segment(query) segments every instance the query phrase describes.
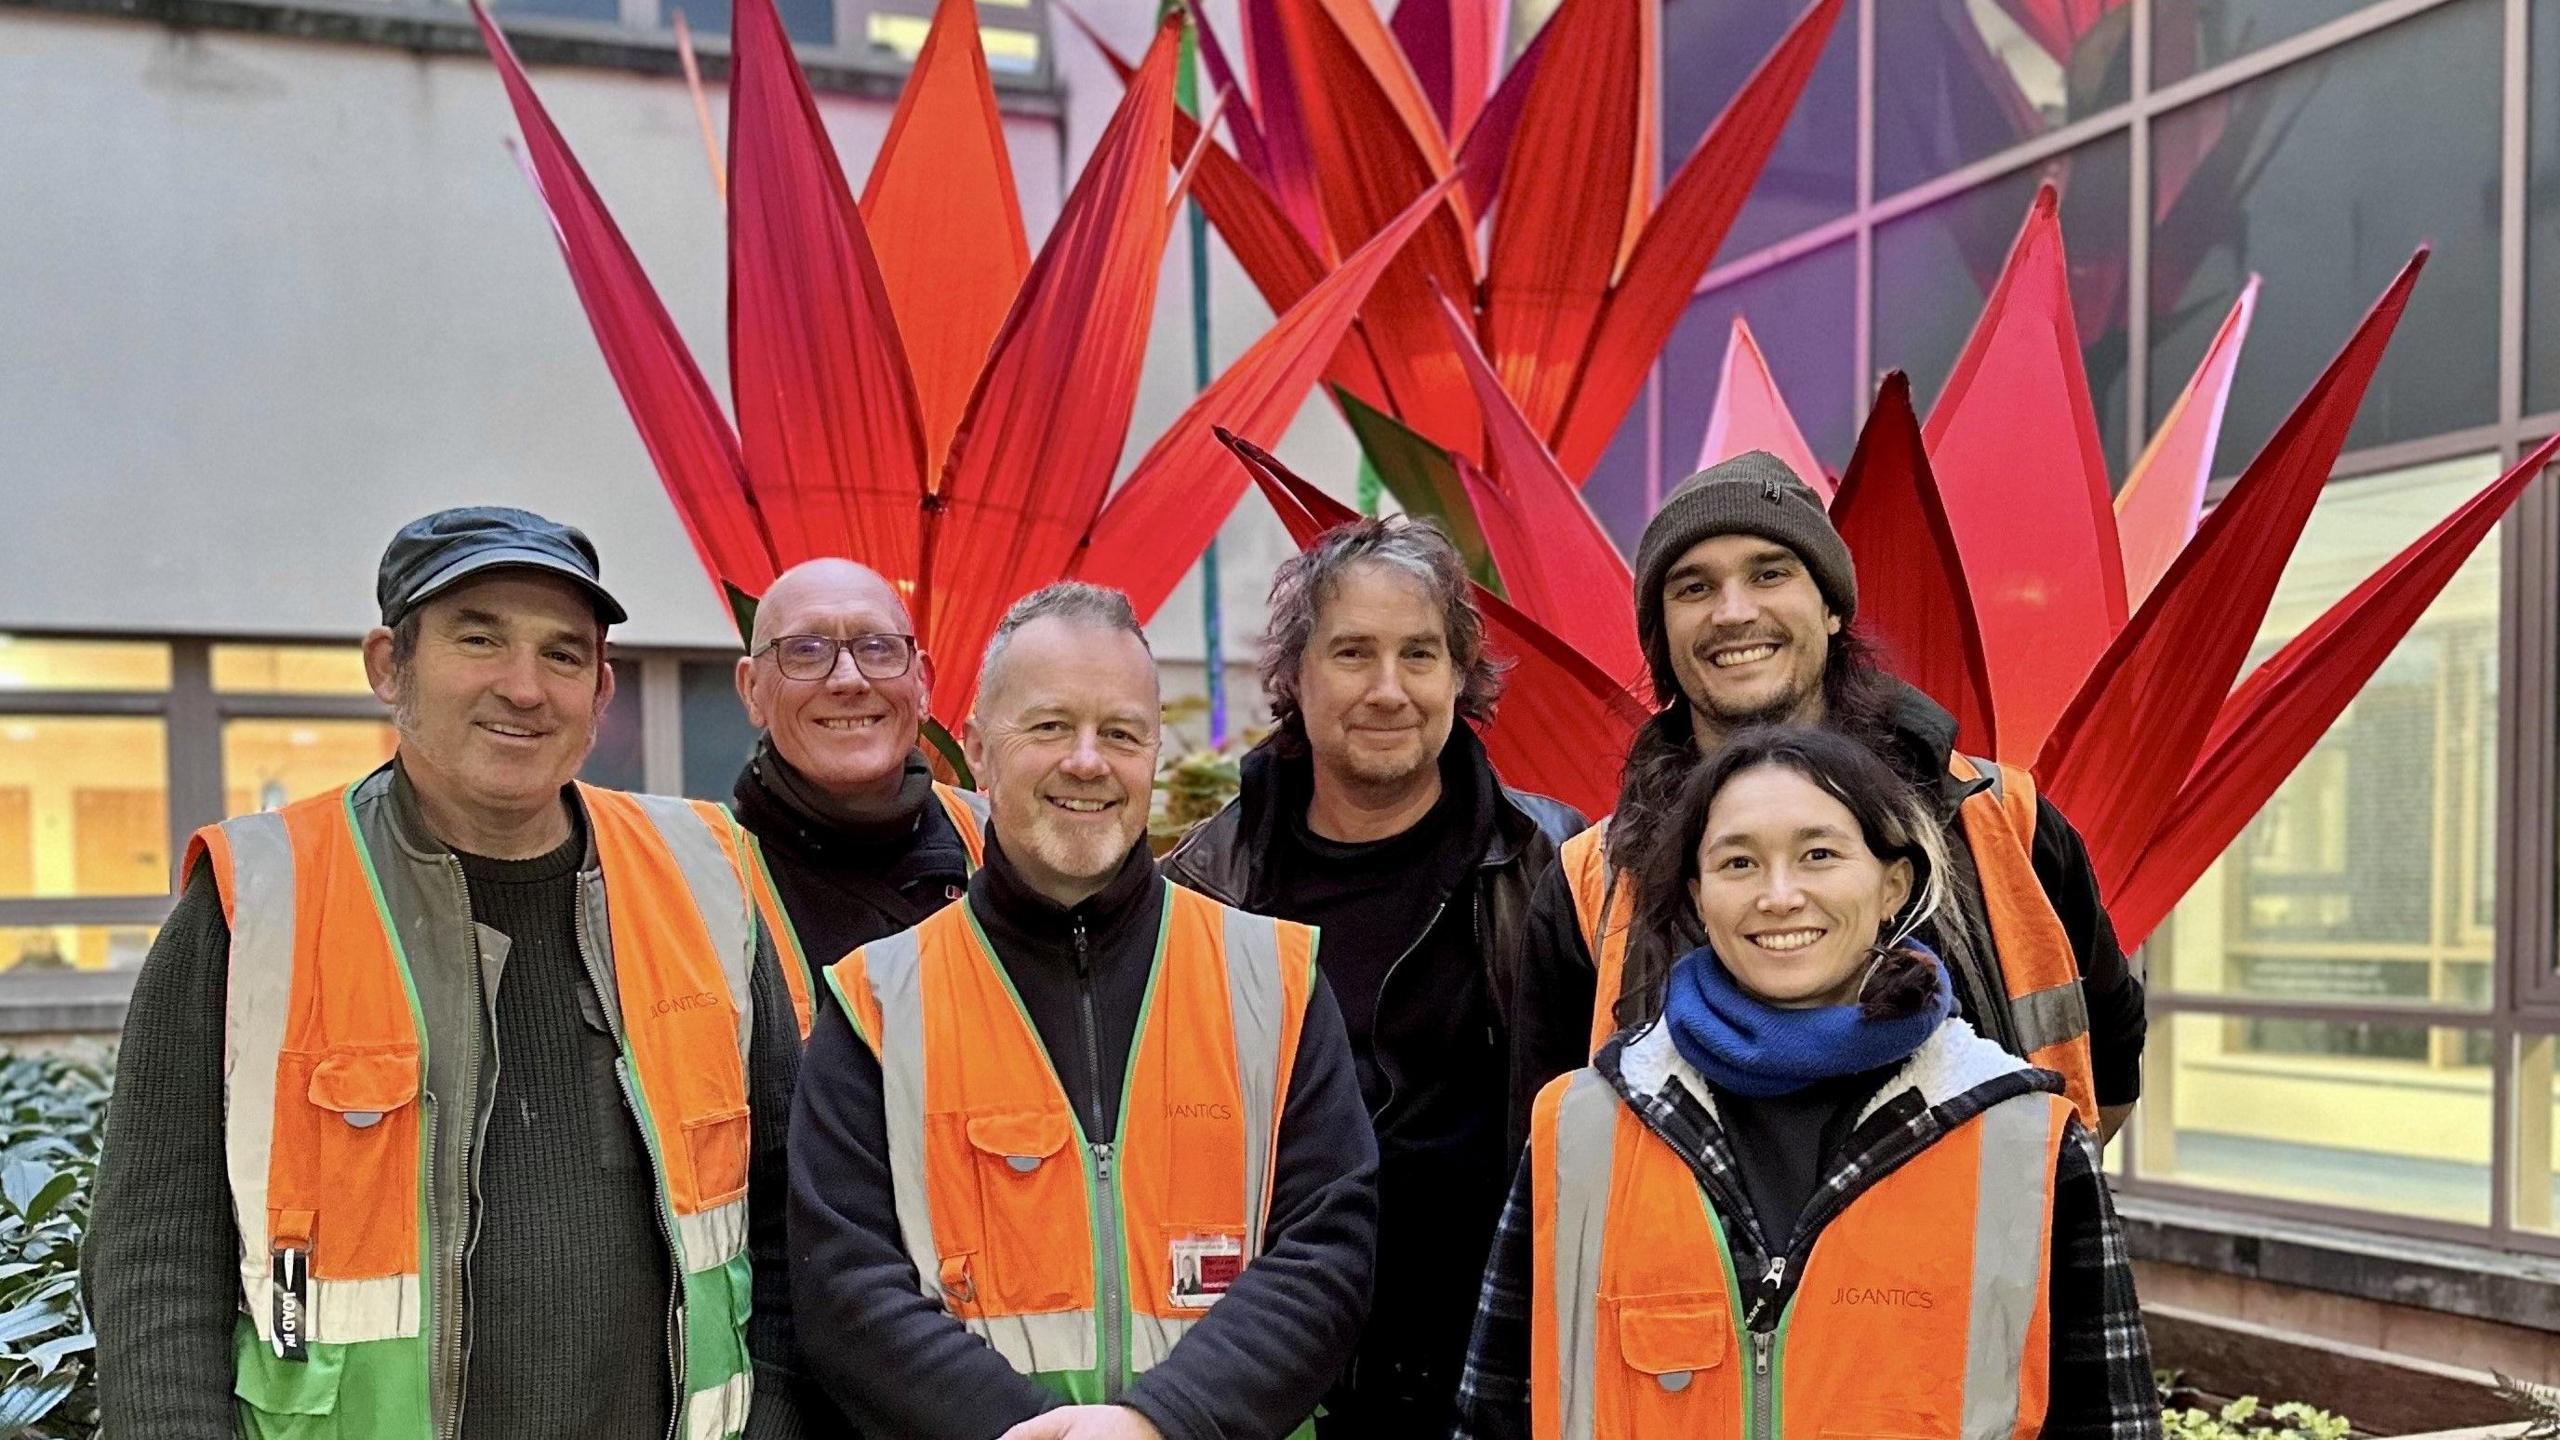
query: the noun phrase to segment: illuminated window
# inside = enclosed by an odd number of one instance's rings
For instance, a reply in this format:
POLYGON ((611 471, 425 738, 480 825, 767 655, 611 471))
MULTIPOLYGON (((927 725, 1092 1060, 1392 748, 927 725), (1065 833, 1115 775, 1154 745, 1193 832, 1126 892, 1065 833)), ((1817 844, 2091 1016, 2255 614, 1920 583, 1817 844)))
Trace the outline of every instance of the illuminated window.
POLYGON ((34 716, 0 716, 0 900, 166 895, 170 877, 165 725, 159 718, 34 716))
POLYGON ((166 691, 171 684, 171 659, 168 645, 119 641, 41 639, 0 632, 0 692, 35 690, 166 691))
POLYGON ((2188 1012, 2151 1026, 2146 1069, 2154 1079, 2139 1114, 2141 1176, 2283 1199, 2477 1224, 2489 1221, 2493 1085, 2483 1031, 2445 1026, 2294 1021, 2298 1042, 2280 1051, 2248 1041, 2249 1026, 2275 1023, 2188 1012), (2473 1053, 2482 1064, 2452 1063, 2473 1053))
POLYGON ((57 926, 0 926, 0 974, 21 981, 52 973, 136 968, 140 965, 155 933, 153 927, 65 925, 57 926))
POLYGON ((392 755, 397 735, 389 724, 374 721, 299 719, 241 719, 227 722, 223 734, 225 813, 235 815, 277 809, 291 802, 342 787, 372 771, 392 755))
MULTIPOLYGON (((2494 541, 2474 553, 2432 607, 2176 912, 2174 928, 2150 953, 2154 981, 2182 992, 2370 1005, 2487 1007, 2494 945, 2499 560, 2494 541)), ((2358 581, 2471 494, 2495 471, 2495 460, 2473 458, 2334 486, 2321 501, 2280 585, 2252 659, 2270 655, 2358 581)))
POLYGON ((362 697, 371 694, 360 648, 352 645, 255 645, 217 644, 211 647, 211 680, 216 693, 255 693, 362 697))

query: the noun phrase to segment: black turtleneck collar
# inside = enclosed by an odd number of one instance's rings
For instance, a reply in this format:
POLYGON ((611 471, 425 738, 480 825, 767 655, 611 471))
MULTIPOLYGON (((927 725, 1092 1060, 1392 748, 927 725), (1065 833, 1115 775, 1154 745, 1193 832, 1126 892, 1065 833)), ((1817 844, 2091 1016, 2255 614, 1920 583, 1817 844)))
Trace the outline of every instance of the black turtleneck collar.
POLYGON ((1157 863, 1143 838, 1130 850, 1103 889, 1074 907, 1061 906, 1029 885, 1004 852, 995 833, 988 832, 983 866, 970 878, 968 893, 971 909, 1004 959, 1015 960, 1020 949, 1043 954, 1064 944, 1080 921, 1092 949, 1098 953, 1116 953, 1123 943, 1144 934, 1144 948, 1152 954, 1153 933, 1160 919, 1164 887, 1157 863))
POLYGON ((768 736, 761 739, 737 780, 732 792, 740 822, 769 842, 780 841, 808 854, 856 856, 887 851, 902 851, 913 845, 932 792, 932 777, 921 751, 910 752, 895 798, 884 805, 847 804, 830 796, 781 756, 768 736))

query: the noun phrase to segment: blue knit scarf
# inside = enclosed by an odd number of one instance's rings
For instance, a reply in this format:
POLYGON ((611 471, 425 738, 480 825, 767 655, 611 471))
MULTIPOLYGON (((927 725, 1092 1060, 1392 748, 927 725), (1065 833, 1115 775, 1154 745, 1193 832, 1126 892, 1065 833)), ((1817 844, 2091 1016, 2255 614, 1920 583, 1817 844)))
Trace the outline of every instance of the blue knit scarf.
POLYGON ((1701 947, 1678 960, 1667 980, 1664 1020, 1677 1051, 1715 1086, 1746 1097, 1767 1098, 1789 1094, 1821 1080, 1884 1068, 1911 1056, 1954 1010, 1943 966, 1932 966, 1938 983, 1931 1001, 1914 1015, 1902 1019, 1869 1020, 1856 1004, 1800 1009, 1776 1007, 1745 992, 1710 947, 1701 947))

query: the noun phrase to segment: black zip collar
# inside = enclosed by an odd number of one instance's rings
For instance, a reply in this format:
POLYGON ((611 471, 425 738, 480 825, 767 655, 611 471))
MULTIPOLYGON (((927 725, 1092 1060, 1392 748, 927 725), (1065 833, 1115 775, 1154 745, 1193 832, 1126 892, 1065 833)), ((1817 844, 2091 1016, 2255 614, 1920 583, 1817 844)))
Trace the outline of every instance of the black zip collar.
POLYGON ((1133 846, 1103 890, 1072 907, 1061 906, 1030 887, 1006 856, 993 831, 988 832, 984 864, 969 878, 967 903, 1005 961, 1051 953, 1081 927, 1096 955, 1118 954, 1121 941, 1143 930, 1150 953, 1161 910, 1164 886, 1152 853, 1143 840, 1133 846))

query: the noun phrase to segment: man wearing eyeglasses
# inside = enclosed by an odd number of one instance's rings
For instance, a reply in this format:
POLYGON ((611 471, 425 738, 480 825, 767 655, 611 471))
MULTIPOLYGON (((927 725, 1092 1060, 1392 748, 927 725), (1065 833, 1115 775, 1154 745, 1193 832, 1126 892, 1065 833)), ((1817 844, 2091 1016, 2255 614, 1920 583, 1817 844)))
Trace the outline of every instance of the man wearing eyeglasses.
POLYGON ((958 895, 982 855, 985 809, 982 796, 934 782, 918 744, 928 704, 932 661, 916 646, 913 623, 895 587, 870 568, 838 557, 805 561, 777 577, 756 608, 750 652, 737 663, 735 683, 750 720, 763 734, 734 787, 734 813, 748 837, 759 905, 783 952, 804 1039, 824 968, 861 945, 905 931, 958 895))

